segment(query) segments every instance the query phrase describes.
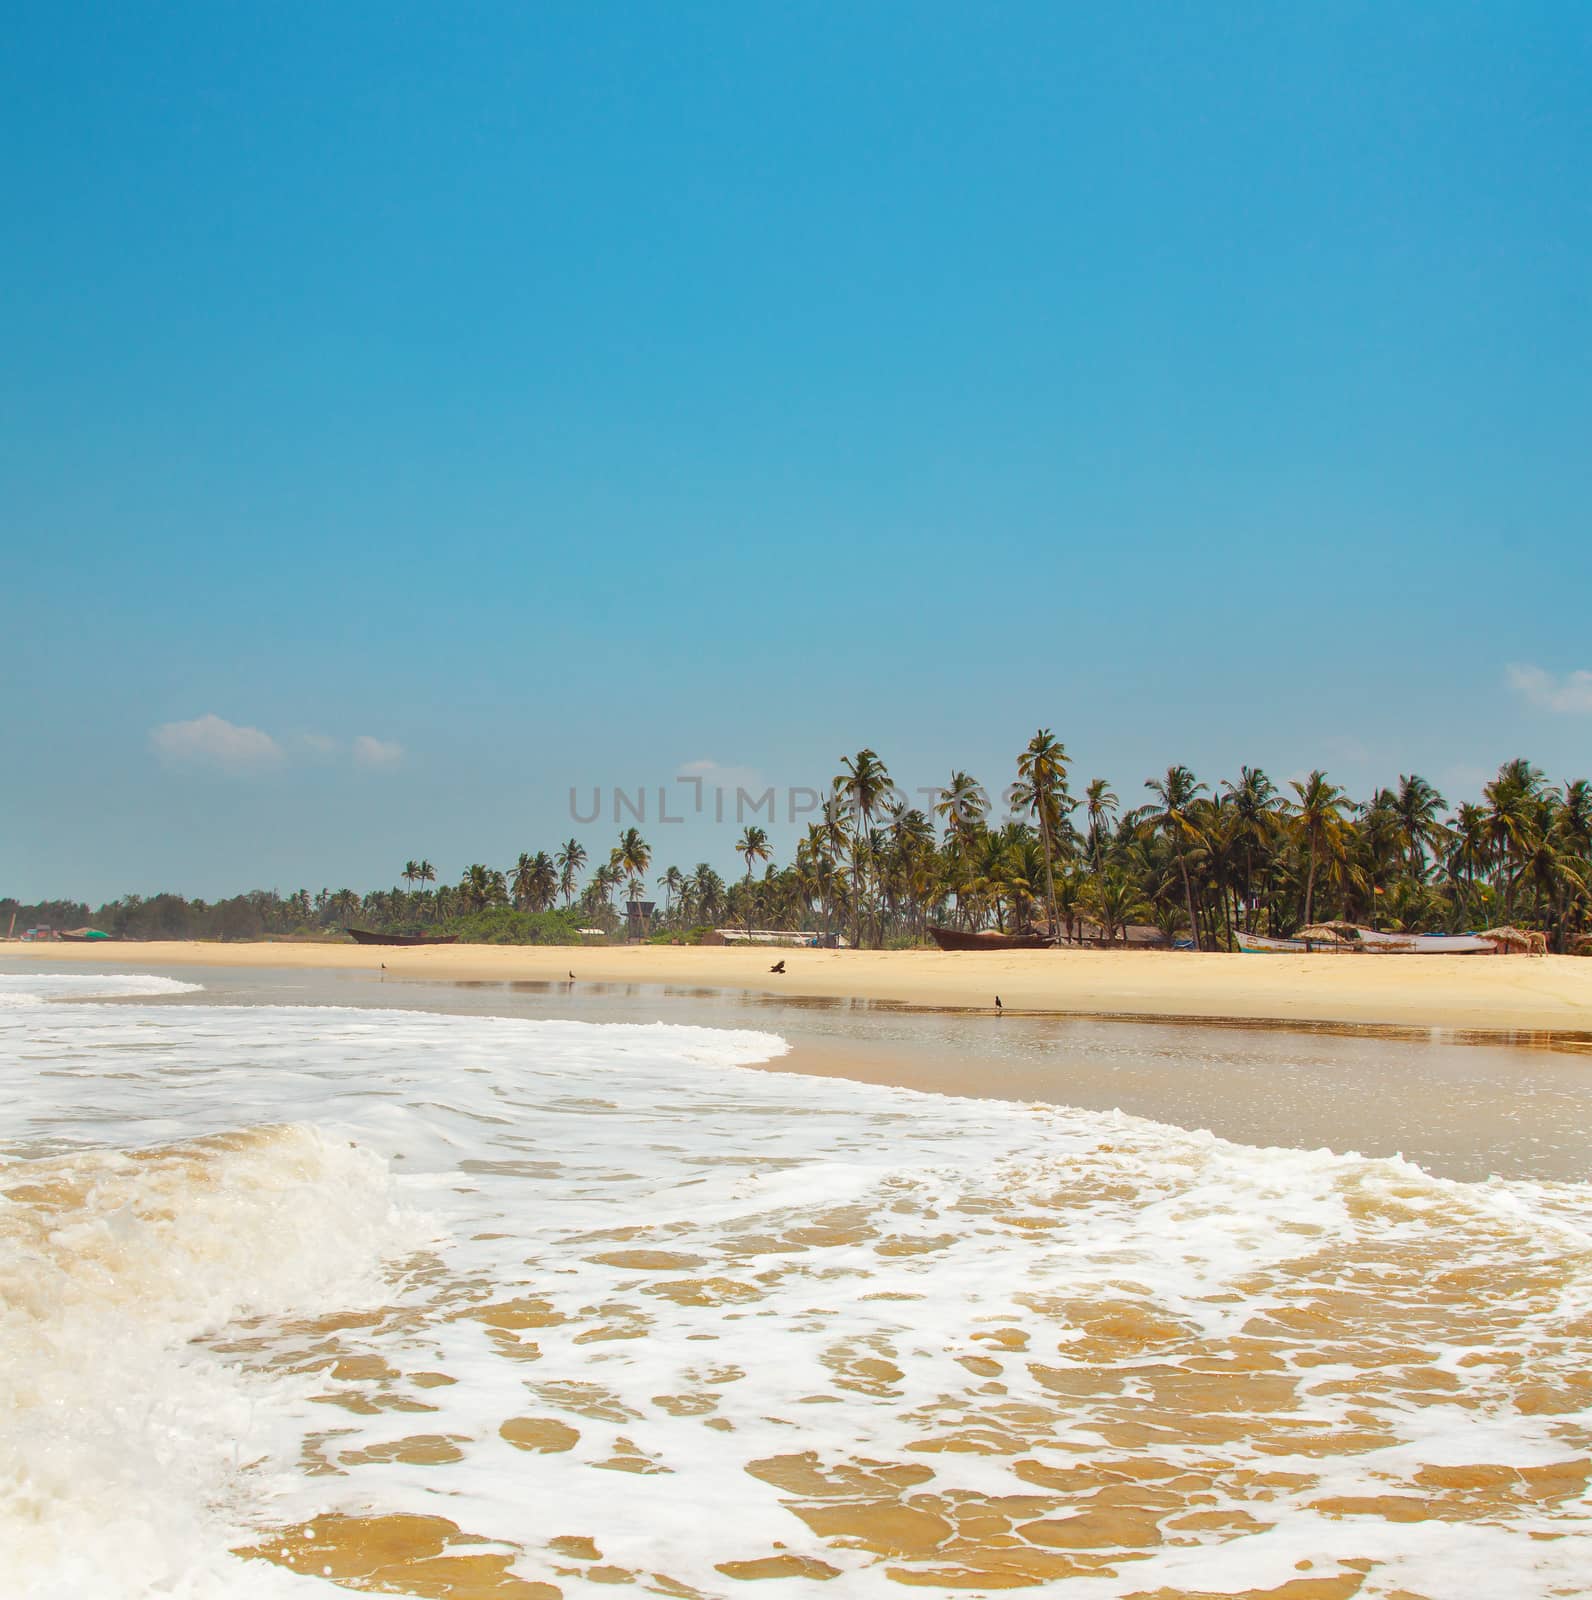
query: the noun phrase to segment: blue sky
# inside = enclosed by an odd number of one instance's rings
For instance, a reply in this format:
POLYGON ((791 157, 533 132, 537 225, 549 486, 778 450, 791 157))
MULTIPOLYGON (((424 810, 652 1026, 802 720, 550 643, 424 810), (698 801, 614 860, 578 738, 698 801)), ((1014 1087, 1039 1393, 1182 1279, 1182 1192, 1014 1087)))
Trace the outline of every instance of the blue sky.
MULTIPOLYGON (((1355 792, 1419 769, 1454 798, 1511 755, 1528 754, 1557 778, 1591 771, 1592 417, 1592 18, 1571 4, 1071 7, 911 5, 36 7, 13 22, 0 66, 0 518, 6 531, 0 895, 382 886, 420 853, 449 875, 580 833, 595 853, 616 830, 570 823, 568 789, 667 784, 687 764, 782 785, 828 781, 842 753, 870 744, 914 786, 965 766, 994 787, 1040 724, 1128 800, 1173 760, 1213 781, 1248 761, 1283 779, 1319 764, 1355 792)), ((733 864, 733 831, 696 820, 650 828, 659 862, 733 864)))

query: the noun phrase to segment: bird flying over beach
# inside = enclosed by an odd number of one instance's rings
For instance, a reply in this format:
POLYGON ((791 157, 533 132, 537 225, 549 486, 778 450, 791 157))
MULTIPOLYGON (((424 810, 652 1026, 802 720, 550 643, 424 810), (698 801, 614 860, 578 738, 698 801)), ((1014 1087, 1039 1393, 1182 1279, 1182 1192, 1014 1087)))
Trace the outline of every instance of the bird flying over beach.
POLYGON ((785 974, 785 961, 782 959, 769 969, 770 973, 775 974, 785 974))

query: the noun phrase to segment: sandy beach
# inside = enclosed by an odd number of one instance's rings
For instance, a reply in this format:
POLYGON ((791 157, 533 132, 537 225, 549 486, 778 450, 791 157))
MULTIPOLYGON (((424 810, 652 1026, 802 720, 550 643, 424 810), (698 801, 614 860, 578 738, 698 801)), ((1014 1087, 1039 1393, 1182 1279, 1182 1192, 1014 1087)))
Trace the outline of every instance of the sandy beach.
POLYGON ((390 979, 560 982, 573 970, 578 982, 642 983, 955 1009, 990 1009, 998 992, 1008 1012, 1151 1018, 1181 1017, 1547 1032, 1592 1030, 1592 960, 1571 957, 1265 956, 1088 951, 973 953, 783 950, 669 946, 596 947, 459 945, 406 949, 281 942, 223 943, 185 941, 111 944, 5 943, 0 956, 59 962, 112 962, 124 969, 177 970, 189 966, 302 968, 349 972, 386 970, 390 979), (773 977, 768 968, 783 955, 788 971, 773 977))

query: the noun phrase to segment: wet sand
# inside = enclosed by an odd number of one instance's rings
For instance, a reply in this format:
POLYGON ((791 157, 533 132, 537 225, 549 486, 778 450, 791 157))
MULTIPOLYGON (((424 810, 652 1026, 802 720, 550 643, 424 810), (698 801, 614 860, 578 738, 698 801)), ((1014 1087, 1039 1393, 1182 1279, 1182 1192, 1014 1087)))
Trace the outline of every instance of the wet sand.
POLYGON ((392 978, 558 982, 572 969, 580 982, 656 984, 969 1010, 991 1010, 998 993, 1008 1011, 1090 1016, 1380 1024, 1425 1028, 1592 1032, 1592 960, 1569 957, 1488 956, 1242 955, 1109 951, 980 952, 783 950, 664 946, 562 947, 460 945, 404 949, 332 944, 182 942, 79 945, 5 943, 0 959, 114 962, 124 970, 208 967, 267 967, 386 973, 392 978), (788 971, 776 977, 768 968, 783 956, 788 971))

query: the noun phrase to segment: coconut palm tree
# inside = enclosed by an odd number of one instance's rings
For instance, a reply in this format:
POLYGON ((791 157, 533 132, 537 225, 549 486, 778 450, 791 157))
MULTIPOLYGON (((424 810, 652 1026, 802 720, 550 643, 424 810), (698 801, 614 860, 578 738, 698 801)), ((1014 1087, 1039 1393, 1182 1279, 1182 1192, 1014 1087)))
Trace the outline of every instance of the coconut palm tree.
POLYGON ((631 901, 638 900, 640 886, 650 865, 651 849, 634 826, 625 830, 611 853, 610 864, 620 876, 628 879, 628 894, 631 901))
POLYGON ((1111 824, 1120 804, 1119 798, 1110 788, 1106 779, 1097 778, 1090 781, 1085 790, 1085 803, 1088 833, 1086 851, 1091 861, 1098 869, 1103 858, 1104 848, 1110 834, 1111 824))
POLYGON ((1194 802, 1205 790, 1205 785, 1197 781, 1189 769, 1181 765, 1168 768, 1165 778, 1147 780, 1145 785, 1156 797, 1159 806, 1148 807, 1140 817, 1140 827, 1146 833, 1160 833, 1168 842, 1174 851, 1182 882, 1191 938, 1197 951, 1201 946, 1187 859, 1188 847, 1199 839, 1199 828, 1192 813, 1194 802))
MULTIPOLYGON (((768 861, 771 851, 766 831, 758 825, 747 825, 735 847, 746 863, 745 885, 747 892, 745 907, 746 915, 750 915, 752 867, 754 860, 768 861)), ((749 934, 750 926, 749 920, 745 925, 749 934)))
POLYGON ((862 938, 863 868, 867 834, 874 815, 890 786, 889 774, 874 750, 865 748, 852 757, 842 758, 842 772, 833 779, 833 792, 851 813, 850 850, 852 865, 852 883, 854 943, 860 947, 862 938))
POLYGON ((1136 886, 1121 868, 1112 867, 1091 875, 1084 881, 1081 897, 1082 908, 1101 926, 1102 936, 1108 945, 1113 942, 1118 932, 1122 933, 1125 944, 1128 925, 1135 920, 1151 914, 1136 886))
POLYGON ((540 912, 549 910, 558 895, 558 878, 556 866, 551 856, 546 851, 538 851, 533 858, 529 875, 528 898, 531 910, 540 912))
POLYGON ((521 852, 515 864, 508 872, 510 892, 515 908, 523 910, 531 908, 532 880, 535 859, 529 852, 521 852))
MULTIPOLYGON (((1374 929, 1378 924, 1377 901, 1386 891, 1389 882, 1402 869, 1412 884, 1424 882, 1424 872, 1411 872, 1409 833, 1398 806, 1399 796, 1393 789, 1383 788, 1375 793, 1370 801, 1357 807, 1357 825, 1350 840, 1357 867, 1356 879, 1365 886, 1368 916, 1374 929)), ((1420 902, 1405 900, 1400 907, 1418 906, 1420 902)))
POLYGON ((564 897, 566 908, 572 903, 579 876, 586 864, 588 858, 586 849, 575 839, 571 838, 555 852, 554 860, 559 876, 559 891, 564 897))
POLYGON ((1485 872, 1492 858, 1492 844, 1489 815, 1482 806, 1467 802, 1460 805, 1451 821, 1449 835, 1450 845, 1447 861, 1447 871, 1457 890, 1462 882, 1460 906, 1464 914, 1462 922, 1469 921, 1477 876, 1485 872))
POLYGON ((1296 829, 1305 842, 1308 850, 1308 867, 1304 911, 1304 922, 1307 927, 1313 920, 1313 894, 1319 858, 1329 849, 1341 845, 1345 811, 1349 802, 1343 790, 1327 780, 1325 772, 1313 770, 1304 784, 1294 780, 1290 783, 1298 798, 1288 804, 1296 829))
POLYGON ((490 905, 499 904, 507 899, 507 886, 504 873, 480 863, 474 863, 466 869, 459 886, 461 894, 471 908, 478 911, 490 905))
POLYGON ((687 881, 676 865, 670 865, 657 881, 658 886, 664 889, 666 899, 665 914, 666 922, 671 916, 675 902, 681 895, 687 881))
POLYGON ((725 907, 723 880, 709 863, 698 863, 690 878, 690 892, 695 915, 708 924, 716 922, 725 907))
POLYGON ((1257 903, 1254 884, 1256 859, 1268 861, 1277 836, 1279 798, 1275 786, 1263 770, 1242 765, 1237 783, 1223 781, 1222 788, 1233 818, 1235 840, 1243 856, 1244 897, 1251 910, 1257 903))
POLYGON ((1493 843, 1496 869, 1503 883, 1505 921, 1512 919, 1515 884, 1519 874, 1519 864, 1529 845, 1536 803, 1542 792, 1544 777, 1541 771, 1521 757, 1504 763, 1493 781, 1483 791, 1488 807, 1489 832, 1493 843))
POLYGON ((1027 806, 1038 818, 1044 859, 1048 914, 1048 931, 1053 938, 1058 931, 1054 874, 1055 833, 1059 828, 1066 796, 1068 761, 1065 748, 1047 728, 1040 728, 1018 759, 1019 788, 1014 800, 1027 806))
MULTIPOLYGON (((421 859, 420 861, 406 864, 405 876, 409 876, 409 870, 412 866, 414 876, 413 881, 423 885, 435 883, 437 878, 437 870, 429 860, 421 859)), ((432 909, 435 916, 435 904, 432 909)))
POLYGON ((1447 804, 1442 795, 1425 779, 1417 774, 1400 775, 1398 787, 1392 798, 1392 806, 1412 879, 1423 882, 1426 875, 1426 853, 1428 849, 1437 854, 1447 839, 1447 830, 1439 816, 1447 804))

